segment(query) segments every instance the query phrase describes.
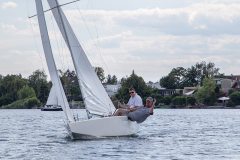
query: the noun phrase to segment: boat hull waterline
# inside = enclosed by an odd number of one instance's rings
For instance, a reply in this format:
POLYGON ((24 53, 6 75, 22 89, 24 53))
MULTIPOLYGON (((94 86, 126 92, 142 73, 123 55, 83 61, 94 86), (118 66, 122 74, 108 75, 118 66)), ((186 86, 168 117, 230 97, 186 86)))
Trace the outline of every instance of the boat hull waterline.
POLYGON ((41 111, 63 111, 62 108, 41 108, 41 111))
POLYGON ((127 116, 115 116, 111 117, 107 117, 95 119, 91 119, 82 121, 72 122, 68 123, 68 127, 74 139, 78 139, 80 135, 81 136, 88 136, 105 137, 124 136, 128 136, 136 134, 138 130, 138 126, 136 122, 130 121, 127 116))

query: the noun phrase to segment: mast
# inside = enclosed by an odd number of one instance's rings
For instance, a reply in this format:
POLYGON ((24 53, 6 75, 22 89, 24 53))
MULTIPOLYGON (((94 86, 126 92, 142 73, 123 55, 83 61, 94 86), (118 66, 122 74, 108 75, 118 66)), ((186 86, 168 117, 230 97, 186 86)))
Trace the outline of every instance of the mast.
POLYGON ((58 73, 54 59, 52 52, 52 50, 48 33, 46 23, 41 0, 36 0, 36 4, 37 14, 39 25, 41 36, 42 43, 47 64, 50 75, 53 85, 55 92, 62 108, 67 117, 70 122, 74 122, 74 119, 69 107, 66 96, 65 95, 58 73))
POLYGON ((87 112, 87 114, 93 114, 103 116, 107 116, 112 115, 112 111, 116 110, 107 93, 95 72, 88 58, 85 53, 74 32, 64 13, 61 8, 57 5, 56 0, 47 0, 48 2, 55 19, 63 37, 69 49, 76 72, 83 98, 84 98, 84 102, 87 112))
MULTIPOLYGON (((73 59, 74 69, 75 67, 76 73, 79 73, 78 72, 78 67, 77 67, 74 59, 73 58, 74 56, 73 55, 72 48, 71 48, 68 36, 64 22, 62 16, 60 9, 60 7, 58 1, 59 0, 55 0, 57 7, 56 5, 60 18, 60 19, 62 23, 63 29, 65 34, 66 40, 66 42, 70 51, 72 59, 73 59)), ((76 74, 77 76, 77 80, 78 78, 79 85, 83 98, 84 103, 86 110, 86 114, 87 112, 88 119, 90 119, 89 113, 87 109, 87 106, 84 99, 85 96, 82 94, 84 93, 82 89, 81 82, 79 75, 77 74, 76 74)))

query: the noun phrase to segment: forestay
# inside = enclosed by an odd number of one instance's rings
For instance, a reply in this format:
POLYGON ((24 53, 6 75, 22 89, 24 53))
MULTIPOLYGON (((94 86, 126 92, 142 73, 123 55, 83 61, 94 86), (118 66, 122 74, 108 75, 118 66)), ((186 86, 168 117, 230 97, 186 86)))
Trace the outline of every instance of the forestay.
POLYGON ((48 68, 50 75, 55 91, 56 94, 59 100, 61 106, 67 117, 70 122, 73 122, 74 120, 74 119, 70 110, 62 85, 59 77, 58 74, 53 56, 49 38, 48 34, 47 29, 46 23, 41 0, 36 0, 36 4, 38 19, 41 36, 43 47, 48 68))
POLYGON ((108 96, 103 86, 97 76, 93 68, 81 46, 70 25, 66 17, 61 8, 56 8, 57 4, 55 0, 48 0, 50 7, 58 26, 71 53, 71 54, 76 72, 84 101, 86 109, 91 113, 93 114, 104 115, 111 115, 115 110, 115 108, 112 102, 108 96), (62 23, 61 18, 62 18, 64 25, 62 23))

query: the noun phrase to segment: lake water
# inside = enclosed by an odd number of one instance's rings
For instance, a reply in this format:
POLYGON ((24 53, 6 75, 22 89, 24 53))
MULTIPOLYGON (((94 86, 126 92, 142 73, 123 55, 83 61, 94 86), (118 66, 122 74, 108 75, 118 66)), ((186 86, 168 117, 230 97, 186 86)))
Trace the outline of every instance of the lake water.
MULTIPOLYGON (((64 125, 65 116, 63 112, 45 112, 38 110, 0 110, 0 159, 91 159, 192 159, 240 159, 240 110, 234 109, 230 110, 224 109, 217 109, 213 110, 205 109, 178 109, 174 110, 166 109, 155 109, 154 115, 150 117, 143 123, 139 125, 139 131, 137 135, 132 137, 126 137, 96 138, 89 140, 71 140, 66 131, 64 125)), ((73 110, 74 114, 77 114, 83 118, 86 117, 85 110, 73 110)))

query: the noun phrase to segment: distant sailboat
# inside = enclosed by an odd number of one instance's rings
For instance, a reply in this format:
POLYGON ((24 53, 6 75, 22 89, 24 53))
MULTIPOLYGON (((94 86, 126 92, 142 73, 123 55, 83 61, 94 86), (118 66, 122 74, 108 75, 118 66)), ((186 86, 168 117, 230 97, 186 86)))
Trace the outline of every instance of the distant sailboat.
POLYGON ((41 108, 41 111, 63 111, 60 105, 60 101, 59 103, 58 100, 57 96, 53 87, 52 87, 50 91, 48 99, 46 104, 45 107, 41 108))
POLYGON ((75 120, 71 112, 60 80, 57 71, 53 56, 49 38, 43 9, 41 0, 36 0, 37 13, 43 46, 46 59, 51 79, 52 80, 56 95, 61 106, 68 119, 67 129, 72 133, 73 138, 77 138, 84 135, 93 136, 124 136, 131 135, 136 133, 138 129, 137 123, 132 121, 128 120, 127 116, 120 116, 114 117, 113 114, 116 109, 107 94, 103 86, 97 76, 85 53, 82 48, 71 27, 65 15, 59 5, 57 0, 48 0, 49 5, 59 28, 64 39, 70 51, 73 62, 81 91, 83 98, 86 110, 88 116, 88 120, 78 121, 75 120), (94 119, 90 118, 95 115, 101 117, 94 119))

